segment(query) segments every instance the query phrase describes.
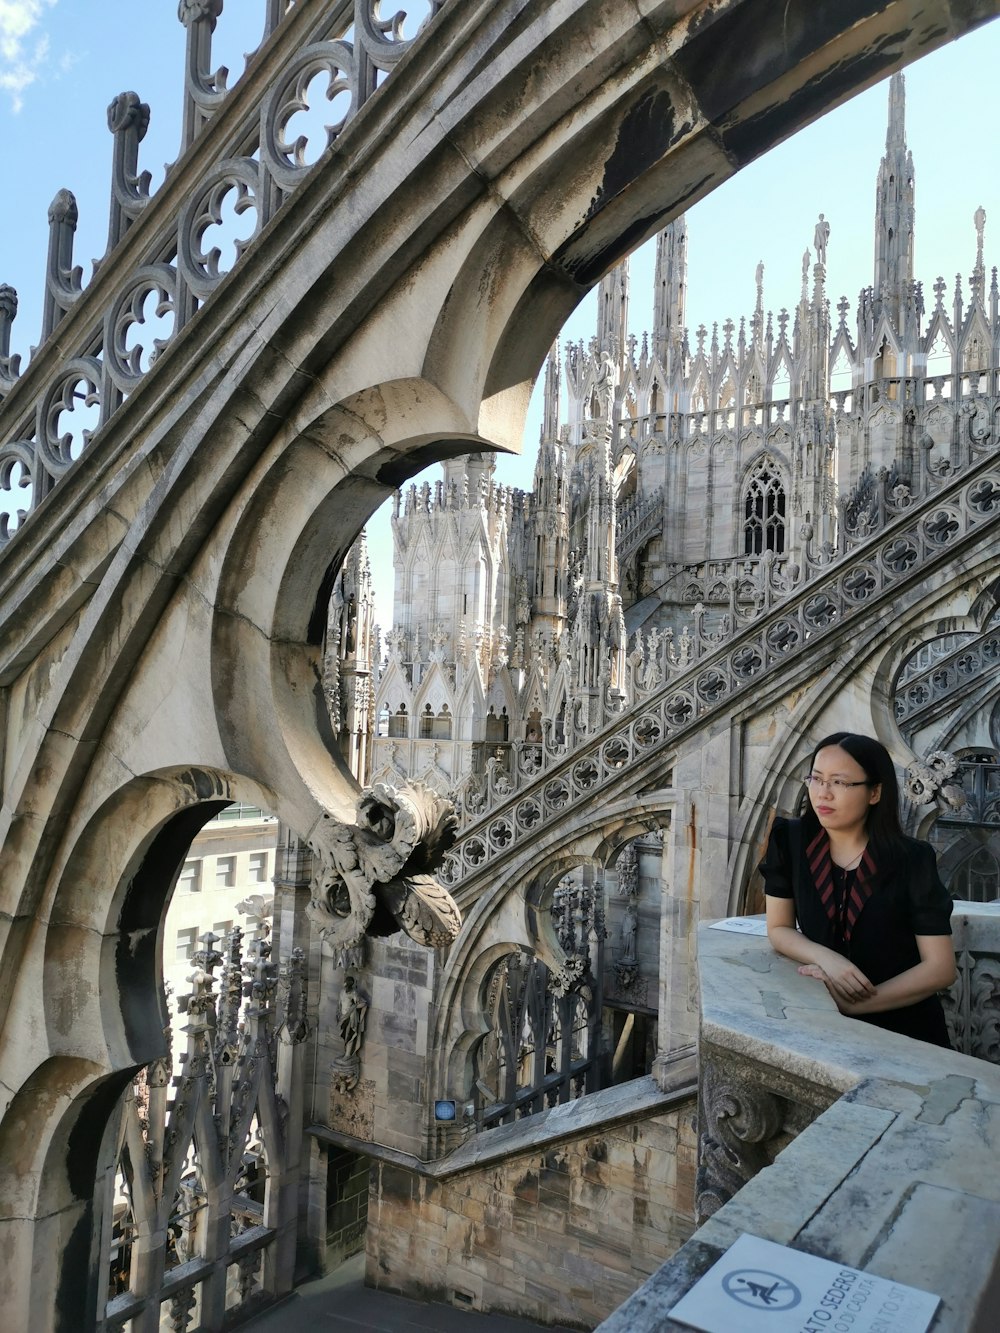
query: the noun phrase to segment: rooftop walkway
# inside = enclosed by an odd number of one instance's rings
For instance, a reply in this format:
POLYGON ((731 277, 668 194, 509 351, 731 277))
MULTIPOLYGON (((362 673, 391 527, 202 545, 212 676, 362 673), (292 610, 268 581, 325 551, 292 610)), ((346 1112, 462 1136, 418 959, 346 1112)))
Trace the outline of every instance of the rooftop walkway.
POLYGON ((545 1328, 546 1333, 571 1333, 565 1326, 544 1326, 528 1321, 495 1314, 485 1314, 459 1309, 448 1304, 422 1303, 364 1286, 364 1254, 358 1254, 328 1275, 299 1287, 279 1306, 261 1314, 242 1326, 251 1333, 343 1333, 528 1333, 545 1328))

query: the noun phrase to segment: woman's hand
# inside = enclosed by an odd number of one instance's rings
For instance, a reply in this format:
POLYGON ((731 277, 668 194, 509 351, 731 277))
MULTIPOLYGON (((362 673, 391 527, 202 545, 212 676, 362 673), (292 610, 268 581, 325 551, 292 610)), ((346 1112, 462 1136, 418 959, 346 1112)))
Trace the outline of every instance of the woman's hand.
POLYGON ((820 979, 825 983, 829 993, 844 1013, 844 1006, 859 1003, 872 997, 876 992, 876 987, 852 962, 833 951, 824 949, 825 956, 821 962, 812 962, 799 967, 799 974, 820 979))
POLYGON ((846 1012, 843 1006, 870 1001, 876 994, 876 987, 857 966, 834 950, 809 940, 795 928, 795 910, 793 901, 767 894, 766 903, 768 938, 777 952, 801 964, 798 970, 803 975, 817 978, 825 983, 831 996, 842 1012, 846 1012))

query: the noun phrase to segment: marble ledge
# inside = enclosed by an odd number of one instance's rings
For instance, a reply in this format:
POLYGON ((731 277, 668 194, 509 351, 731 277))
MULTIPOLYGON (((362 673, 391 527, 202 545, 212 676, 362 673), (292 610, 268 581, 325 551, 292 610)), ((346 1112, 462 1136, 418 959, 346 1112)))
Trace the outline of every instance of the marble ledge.
MULTIPOLYGON (((795 1093, 819 1115, 700 1228, 686 1245, 599 1327, 600 1333, 666 1333, 686 1327, 669 1318, 673 1305, 742 1233, 749 1233, 941 1295, 942 1302, 931 1328, 938 1333, 994 1333, 1000 1301, 1000 1068, 990 1063, 926 1045, 841 1016, 819 982, 799 976, 794 963, 776 956, 765 938, 733 934, 702 925, 698 938, 701 1003, 700 1065, 747 1080, 786 1099, 795 1093)), ((1000 913, 972 911, 955 916, 956 950, 1000 940, 1000 913)))

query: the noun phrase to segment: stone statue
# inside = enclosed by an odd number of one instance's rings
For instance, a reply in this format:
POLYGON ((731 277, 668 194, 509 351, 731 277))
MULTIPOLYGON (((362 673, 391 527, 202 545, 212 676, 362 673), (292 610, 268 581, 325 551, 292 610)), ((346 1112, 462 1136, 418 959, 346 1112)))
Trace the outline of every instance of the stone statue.
POLYGON ((622 951, 620 961, 624 963, 634 963, 636 959, 636 938, 638 921, 636 908, 634 903, 630 902, 627 907, 622 920, 621 929, 621 937, 622 951))
POLYGON ((380 782, 362 792, 357 808, 358 822, 351 827, 326 814, 309 842, 317 860, 307 914, 331 953, 358 944, 366 936, 385 936, 403 930, 415 941, 430 948, 448 945, 458 936, 462 918, 453 900, 431 873, 440 866, 456 835, 457 821, 453 804, 420 782, 396 787, 380 782))
POLYGON ((340 1029, 347 1057, 359 1057, 364 1034, 366 1018, 369 1005, 367 998, 359 988, 353 975, 345 976, 338 1009, 340 1029))
POLYGON ((817 264, 825 266, 827 245, 830 233, 830 225, 821 212, 815 227, 813 246, 815 251, 817 264))

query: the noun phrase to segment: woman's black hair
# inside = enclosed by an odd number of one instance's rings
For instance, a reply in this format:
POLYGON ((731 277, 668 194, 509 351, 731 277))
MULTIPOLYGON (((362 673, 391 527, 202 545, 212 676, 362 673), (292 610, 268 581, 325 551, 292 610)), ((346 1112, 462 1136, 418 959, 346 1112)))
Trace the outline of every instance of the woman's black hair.
MULTIPOLYGON (((900 796, 895 767, 887 749, 876 739, 860 734, 841 732, 823 738, 815 747, 810 757, 807 772, 811 772, 817 754, 822 749, 835 746, 841 748, 861 766, 870 784, 881 784, 880 801, 868 807, 865 826, 875 855, 904 854, 908 841, 901 825, 899 811, 900 796)), ((804 788, 799 804, 804 839, 807 845, 821 826, 809 800, 808 788, 804 788)))

